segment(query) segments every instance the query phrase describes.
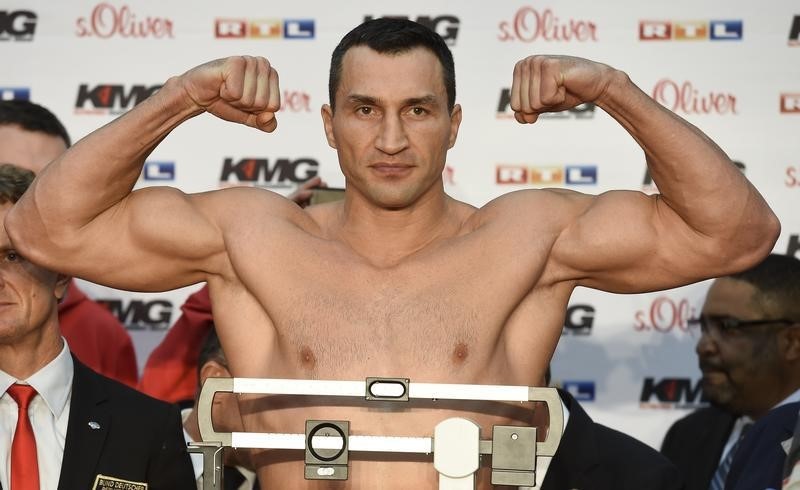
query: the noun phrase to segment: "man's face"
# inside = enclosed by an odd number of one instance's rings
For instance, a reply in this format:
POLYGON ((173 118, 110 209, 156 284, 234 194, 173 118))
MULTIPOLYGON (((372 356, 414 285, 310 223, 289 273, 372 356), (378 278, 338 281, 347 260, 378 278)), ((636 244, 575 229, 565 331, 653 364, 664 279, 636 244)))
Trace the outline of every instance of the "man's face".
POLYGON ((40 132, 25 130, 16 125, 5 125, 0 125, 0 163, 11 163, 37 173, 48 163, 63 153, 67 148, 65 142, 59 137, 40 132))
MULTIPOLYGON (((777 347, 776 332, 768 325, 747 327, 726 332, 711 328, 701 336, 696 348, 703 377, 702 381, 704 391, 712 403, 735 414, 758 415, 781 400, 773 400, 782 369, 777 347)), ((742 320, 758 320, 773 318, 755 299, 756 288, 746 282, 728 278, 721 278, 714 281, 708 293, 702 312, 707 316, 730 317, 742 320)))
POLYGON ((323 107, 323 119, 329 144, 337 150, 341 167, 350 190, 362 196, 373 204, 383 208, 404 208, 416 202, 425 192, 435 192, 442 187, 441 178, 447 151, 455 142, 461 116, 460 107, 456 106, 451 114, 448 110, 442 67, 436 56, 426 49, 418 48, 401 54, 391 55, 380 54, 365 46, 358 46, 347 51, 343 59, 340 83, 336 95, 335 114, 327 105, 323 107))
MULTIPOLYGON (((20 256, 12 247, 4 228, 0 226, 0 344, 5 345, 19 344, 27 338, 42 334, 44 328, 51 325, 57 325, 57 307, 59 299, 65 294, 67 280, 62 276, 32 264, 20 256)), ((4 220, 11 204, 0 204, 0 223, 4 220)))

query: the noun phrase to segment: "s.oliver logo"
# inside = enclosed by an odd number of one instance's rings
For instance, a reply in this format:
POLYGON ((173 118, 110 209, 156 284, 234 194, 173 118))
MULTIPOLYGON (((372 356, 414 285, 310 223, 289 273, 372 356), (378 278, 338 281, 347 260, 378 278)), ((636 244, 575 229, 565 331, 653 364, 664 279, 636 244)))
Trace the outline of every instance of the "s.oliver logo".
POLYGON ((717 114, 722 115, 737 114, 736 105, 737 99, 733 94, 710 91, 702 94, 689 80, 679 84, 669 79, 661 79, 654 87, 652 97, 658 102, 673 111, 689 115, 698 115, 717 114))
POLYGON ((549 8, 540 11, 531 6, 524 6, 517 10, 511 21, 501 21, 499 25, 500 32, 498 39, 504 42, 510 41, 531 42, 539 41, 552 42, 593 42, 598 40, 596 23, 587 20, 561 19, 549 8))
POLYGON ((79 37, 97 37, 107 39, 116 36, 124 38, 173 38, 173 21, 167 18, 146 16, 139 17, 126 5, 117 6, 103 2, 94 7, 89 17, 81 17, 77 19, 76 24, 77 30, 75 34, 79 37))
POLYGON ((655 331, 663 333, 667 333, 677 329, 684 332, 688 332, 688 320, 696 316, 696 308, 691 305, 688 300, 684 298, 677 300, 664 296, 658 296, 651 304, 649 309, 635 312, 634 326, 634 330, 639 331, 655 331))
POLYGON ((310 94, 304 91, 290 90, 283 90, 281 97, 281 105, 280 112, 311 112, 310 94))

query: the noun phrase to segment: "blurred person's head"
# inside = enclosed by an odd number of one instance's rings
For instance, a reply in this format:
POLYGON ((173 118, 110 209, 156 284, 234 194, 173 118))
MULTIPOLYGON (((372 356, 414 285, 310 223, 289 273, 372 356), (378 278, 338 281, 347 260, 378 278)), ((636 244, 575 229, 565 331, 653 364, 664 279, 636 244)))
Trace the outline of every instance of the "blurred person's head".
POLYGON ((53 113, 44 107, 29 101, 21 100, 12 100, 8 101, 0 101, 0 162, 9 162, 37 173, 47 164, 62 154, 71 144, 70 138, 64 126, 53 113))
MULTIPOLYGON (((195 400, 195 409, 199 396, 200 389, 207 378, 228 378, 233 377, 228 368, 228 363, 215 328, 212 328, 201 347, 198 360, 198 391, 195 400)), ((212 410, 212 414, 215 430, 222 432, 240 431, 242 430, 237 399, 235 394, 225 393, 218 393, 214 398, 212 410)))
POLYGON ((698 324, 702 332, 696 348, 702 373, 703 390, 711 403, 731 413, 757 418, 800 388, 800 260, 787 256, 773 254, 754 267, 742 272, 714 280, 708 292, 698 324))

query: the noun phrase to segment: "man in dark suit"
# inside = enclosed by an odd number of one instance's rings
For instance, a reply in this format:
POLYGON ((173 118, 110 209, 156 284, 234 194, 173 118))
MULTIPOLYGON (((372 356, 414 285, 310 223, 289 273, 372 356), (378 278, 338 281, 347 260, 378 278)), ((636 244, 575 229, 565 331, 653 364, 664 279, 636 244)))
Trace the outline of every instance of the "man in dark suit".
MULTIPOLYGON (((60 332, 58 318, 58 302, 64 295, 70 278, 31 264, 13 249, 4 229, 0 229, 0 487, 13 490, 71 490, 123 488, 134 490, 190 490, 194 488, 191 465, 182 436, 177 408, 151 398, 91 370, 72 355, 60 332)), ((33 180, 32 172, 7 164, 0 166, 0 219, 4 216, 33 180)))
POLYGON ((777 489, 781 487, 788 447, 791 443, 800 408, 800 401, 783 405, 772 410, 756 422, 743 439, 732 461, 731 469, 726 482, 725 488, 729 490, 743 490, 772 488, 777 489))
MULTIPOLYGON (((684 488, 678 469, 669 460, 647 445, 623 433, 594 422, 570 393, 559 389, 565 412, 566 427, 556 453, 549 464, 541 490, 563 490, 567 489, 588 490, 675 490, 684 488)), ((549 385, 549 368, 546 381, 549 385)))
POLYGON ((738 448, 749 438, 753 444, 755 436, 746 435, 750 426, 776 408, 789 403, 800 401, 800 309, 800 261, 792 257, 772 254, 756 266, 741 273, 716 279, 710 287, 700 317, 689 322, 701 333, 696 349, 702 374, 703 391, 713 406, 698 410, 677 421, 668 431, 662 445, 662 452, 682 470, 688 490, 715 490, 724 488, 738 448))

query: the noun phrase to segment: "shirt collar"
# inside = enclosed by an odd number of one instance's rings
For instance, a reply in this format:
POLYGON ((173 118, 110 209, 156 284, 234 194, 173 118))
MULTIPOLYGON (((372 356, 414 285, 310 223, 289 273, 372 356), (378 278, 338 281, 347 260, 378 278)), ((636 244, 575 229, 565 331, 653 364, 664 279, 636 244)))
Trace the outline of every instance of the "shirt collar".
POLYGON ((776 406, 772 408, 775 408, 789 403, 800 402, 800 389, 798 389, 776 405, 776 406))
POLYGON ((4 394, 8 387, 19 381, 32 386, 42 398, 54 417, 59 418, 70 396, 74 371, 73 361, 66 341, 62 336, 63 345, 62 349, 58 355, 41 369, 25 380, 19 380, 0 370, 0 393, 4 394))

